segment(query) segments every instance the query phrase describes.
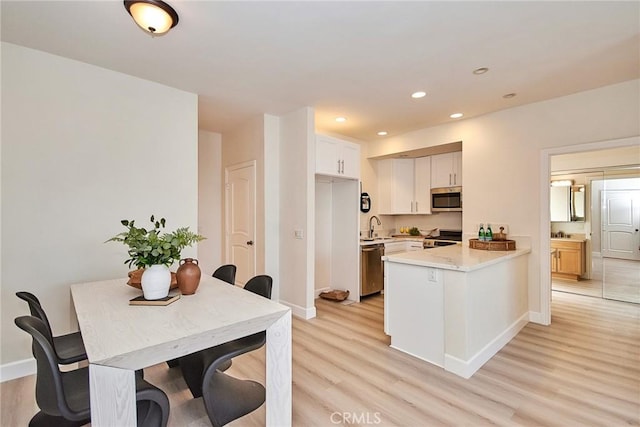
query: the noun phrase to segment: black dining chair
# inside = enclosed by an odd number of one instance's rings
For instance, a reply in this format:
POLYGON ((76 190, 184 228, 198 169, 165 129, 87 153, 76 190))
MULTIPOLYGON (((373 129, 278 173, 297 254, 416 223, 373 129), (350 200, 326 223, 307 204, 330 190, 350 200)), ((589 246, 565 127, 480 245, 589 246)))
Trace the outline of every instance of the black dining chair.
POLYGON ((49 334, 52 338, 53 346, 58 364, 69 364, 88 359, 80 331, 58 336, 54 336, 47 316, 38 298, 31 293, 24 291, 16 292, 17 297, 27 302, 30 309, 31 315, 41 320, 47 329, 49 334))
POLYGON ((220 267, 216 269, 212 275, 213 277, 221 280, 233 285, 235 284, 235 278, 237 269, 235 265, 231 264, 220 266, 220 267))
POLYGON ((208 417, 214 427, 221 427, 259 408, 265 401, 266 392, 264 385, 252 380, 242 380, 231 376, 218 369, 225 361, 251 350, 238 343, 226 347, 227 352, 220 352, 214 360, 209 364, 204 373, 202 381, 203 400, 208 417))
MULTIPOLYGON (((210 365, 216 362, 216 369, 223 372, 231 366, 231 360, 235 355, 250 352, 263 346, 266 342, 266 331, 263 331, 241 338, 179 358, 183 376, 194 398, 197 398, 203 395, 203 382, 204 374, 210 365), (226 355, 233 355, 229 357, 223 357, 226 355)), ((260 275, 254 277, 247 282, 244 289, 270 299, 272 290, 272 278, 267 275, 260 275)))
MULTIPOLYGON (((32 336, 32 351, 37 363, 36 386, 36 401, 40 410, 30 421, 29 427, 48 427, 52 426, 61 427, 81 426, 91 422, 90 404, 89 368, 85 367, 65 372, 61 372, 58 365, 56 356, 46 324, 41 320, 33 316, 23 316, 15 319, 16 325, 32 336)), ((166 427, 169 414, 169 400, 163 391, 144 380, 137 371, 136 376, 136 395, 137 425, 145 427, 166 427)))

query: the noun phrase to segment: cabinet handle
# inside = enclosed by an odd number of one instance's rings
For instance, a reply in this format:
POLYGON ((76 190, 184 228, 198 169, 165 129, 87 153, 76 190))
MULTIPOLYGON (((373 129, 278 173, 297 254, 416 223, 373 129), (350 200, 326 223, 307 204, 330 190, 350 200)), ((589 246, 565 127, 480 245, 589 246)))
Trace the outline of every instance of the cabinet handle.
POLYGON ((450 172, 449 177, 449 184, 451 187, 452 183, 452 175, 450 172))
POLYGON ((337 173, 340 174, 340 160, 337 160, 337 173))
POLYGON ((418 210, 418 201, 416 201, 415 204, 415 211, 416 213, 420 212, 418 210))
POLYGON ((454 180, 454 185, 457 185, 457 174, 455 173, 453 174, 454 180))
POLYGON ((341 163, 341 173, 344 174, 344 160, 342 160, 341 163))

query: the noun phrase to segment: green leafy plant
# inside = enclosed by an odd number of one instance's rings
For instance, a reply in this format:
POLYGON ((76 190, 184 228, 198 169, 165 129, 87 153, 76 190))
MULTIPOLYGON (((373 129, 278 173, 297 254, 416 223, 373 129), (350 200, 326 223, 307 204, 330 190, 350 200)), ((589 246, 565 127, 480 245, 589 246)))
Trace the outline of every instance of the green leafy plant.
POLYGON ((412 227, 411 229, 410 227, 409 234, 412 236, 419 236, 421 234, 418 228, 416 227, 412 227))
POLYGON ((189 231, 188 227, 179 228, 172 232, 164 233, 162 231, 165 227, 166 222, 164 218, 158 220, 152 215, 149 220, 153 225, 152 229, 148 230, 142 227, 135 227, 135 220, 122 220, 121 224, 127 228, 127 231, 120 233, 105 242, 121 242, 128 246, 128 252, 129 258, 123 264, 134 265, 139 268, 144 268, 153 265, 160 264, 169 266, 179 259, 182 250, 205 238, 200 235, 189 231))

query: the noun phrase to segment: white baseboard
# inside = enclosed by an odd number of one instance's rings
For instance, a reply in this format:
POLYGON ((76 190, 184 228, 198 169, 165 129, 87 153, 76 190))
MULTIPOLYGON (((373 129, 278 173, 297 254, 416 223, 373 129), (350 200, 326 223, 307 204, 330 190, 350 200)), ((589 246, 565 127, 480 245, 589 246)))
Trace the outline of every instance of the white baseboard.
POLYGON ((512 339, 516 336, 519 332, 529 321, 530 314, 528 312, 524 314, 499 335, 467 361, 445 354, 445 359, 444 366, 445 370, 451 372, 464 378, 468 379, 512 339))
POLYGON ((10 381, 11 380, 35 374, 36 372, 36 363, 35 358, 31 358, 9 363, 8 364, 0 365, 0 382, 10 381))
POLYGON ((292 314, 297 317, 307 320, 316 317, 316 310, 315 306, 309 308, 305 308, 285 301, 280 300, 279 303, 287 306, 292 309, 292 314))
POLYGON ((534 312, 530 311, 529 314, 529 320, 530 322, 542 325, 547 325, 549 324, 544 321, 544 318, 541 312, 534 312))

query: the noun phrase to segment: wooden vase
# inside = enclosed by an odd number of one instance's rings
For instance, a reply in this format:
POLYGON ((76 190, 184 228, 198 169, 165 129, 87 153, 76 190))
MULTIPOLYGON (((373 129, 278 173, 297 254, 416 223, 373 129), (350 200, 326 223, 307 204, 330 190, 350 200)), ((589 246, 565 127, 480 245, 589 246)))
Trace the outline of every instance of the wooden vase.
POLYGON ((186 258, 180 261, 180 265, 176 273, 178 287, 182 295, 191 295, 195 293, 199 285, 201 275, 201 271, 198 265, 198 259, 186 258))

